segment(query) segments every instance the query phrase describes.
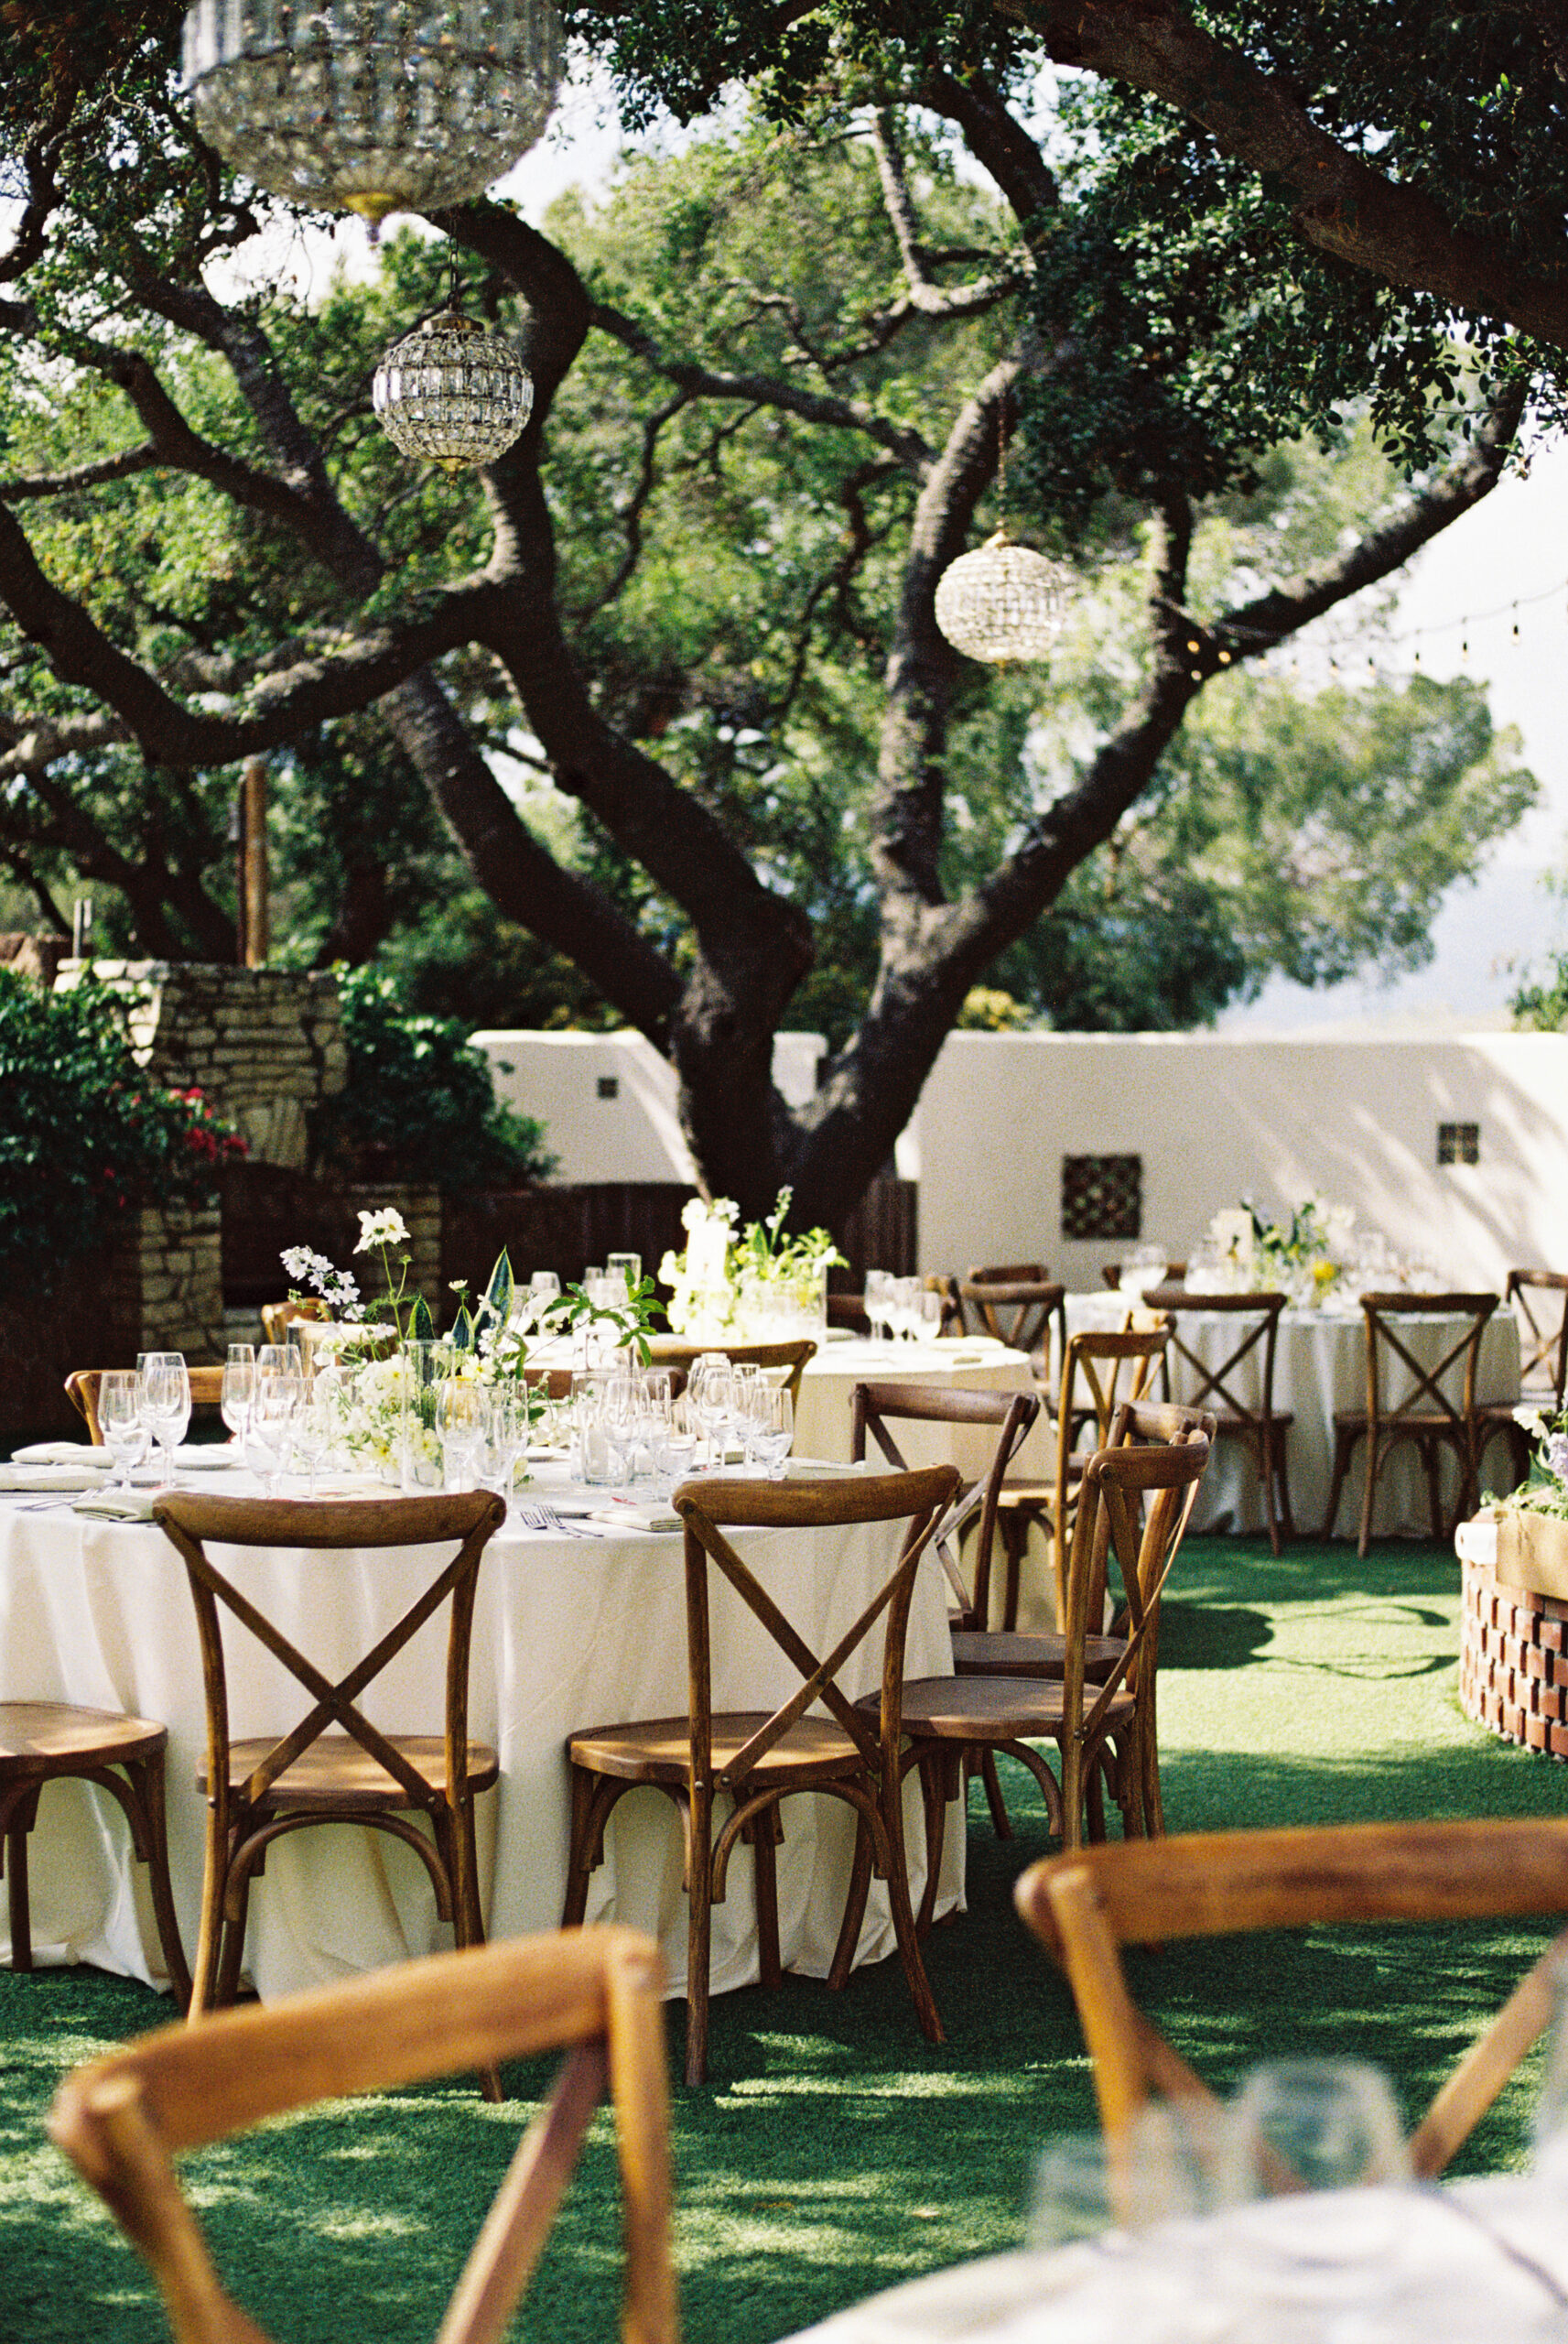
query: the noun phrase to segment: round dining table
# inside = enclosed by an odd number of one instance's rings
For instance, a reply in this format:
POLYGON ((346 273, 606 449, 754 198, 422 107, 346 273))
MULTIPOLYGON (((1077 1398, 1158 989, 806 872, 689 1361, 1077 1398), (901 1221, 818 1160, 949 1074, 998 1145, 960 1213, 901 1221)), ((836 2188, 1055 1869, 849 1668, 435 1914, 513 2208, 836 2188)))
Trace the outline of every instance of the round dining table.
MULTIPOLYGON (((1293 1417, 1287 1438, 1289 1491, 1297 1531, 1313 1537, 1321 1532, 1332 1485, 1336 1411, 1366 1408, 1365 1316, 1354 1308, 1282 1311, 1279 1323, 1273 1391, 1274 1411, 1293 1417)), ((1207 1468, 1192 1525, 1195 1531, 1224 1527, 1252 1533, 1266 1528, 1261 1485, 1245 1442, 1221 1440, 1207 1468)), ((1374 1508, 1373 1534, 1431 1536, 1426 1481, 1412 1443, 1399 1446, 1380 1478, 1374 1508)), ((1514 1403, 1519 1398, 1519 1338, 1514 1312, 1498 1308, 1485 1325, 1477 1362, 1476 1398, 1482 1403, 1514 1403)), ((1246 1330, 1232 1315, 1184 1311, 1176 1323, 1184 1344, 1212 1367, 1236 1350, 1246 1330)), ((1440 1314, 1394 1320, 1401 1338, 1425 1368, 1433 1368, 1463 1336, 1467 1320, 1440 1314)), ((1067 1333, 1119 1328, 1141 1297, 1105 1289, 1065 1297, 1067 1333)), ((1365 1460, 1358 1453, 1341 1499, 1337 1527, 1355 1536, 1365 1460)), ((1233 1388, 1249 1408, 1260 1404, 1261 1348, 1260 1344, 1238 1370, 1233 1388)), ((1178 1359, 1171 1396, 1179 1402, 1191 1398, 1195 1377, 1178 1359)), ((1444 1496, 1451 1506, 1458 1494, 1453 1462, 1444 1460, 1444 1496)), ((1386 1397, 1395 1404, 1406 1395, 1406 1384, 1390 1383, 1386 1397)))
MULTIPOLYGON (((477 1805, 481 1889, 490 1934, 506 1937, 559 1925, 570 1827, 566 1737, 587 1726, 685 1712, 687 1687, 682 1534, 600 1525, 588 1536, 523 1528, 517 1504, 482 1557, 472 1639, 470 1732, 500 1750, 501 1784, 477 1805)), ((200 1654, 184 1565, 156 1525, 92 1518, 46 1496, 0 1496, 0 1696, 128 1710, 168 1726, 168 1833, 175 1898, 188 1952, 194 1947, 202 1865, 203 1804, 194 1779, 206 1745, 200 1654)), ((275 1842, 253 1894, 245 1969, 264 1999, 440 1948, 451 1937, 436 1919, 425 1870, 412 1851, 380 1832, 330 1825, 275 1842)), ((83 1962, 164 1985, 147 1887, 116 1807, 92 1786, 66 1781, 46 1788, 34 1839, 31 1932, 38 1962, 83 1962)), ((430 1575, 418 1549, 291 1550, 213 1548, 220 1568, 330 1675, 338 1677, 407 1605, 430 1575)), ((890 1525, 736 1532, 738 1550, 814 1649, 826 1653, 886 1577, 890 1525)), ((636 1790, 618 1808, 592 1887, 586 1919, 627 1921, 660 1937, 673 1995, 685 1991, 687 1948, 680 1835, 675 1809, 657 1791, 636 1790)), ((853 1817, 839 1800, 792 1800, 777 1869, 784 1965, 824 1976, 832 1959, 852 1853, 853 1817)), ((787 1697, 799 1675, 730 1588, 712 1588, 715 1703, 748 1709, 787 1697)), ((373 1721, 388 1731, 441 1730, 445 1612, 423 1628, 363 1703, 373 1721)), ((227 1622, 232 1729, 238 1737, 283 1731, 301 1715, 300 1689, 245 1633, 227 1622)), ((756 1979, 757 1946, 751 1867, 738 1860, 713 1918, 713 1991, 723 1991, 756 1979)), ((929 1555, 919 1571, 909 1622, 906 1666, 913 1676, 951 1673, 944 1579, 929 1555)), ((875 1883, 857 1959, 875 1960, 896 1950, 884 1890, 875 1883)), ((938 1910, 962 1901, 964 1833, 948 1832, 938 1910)), ((925 1843, 913 1777, 905 1811, 913 1896, 922 1894, 925 1843)), ((880 1683, 880 1643, 872 1637, 843 1680, 856 1698, 880 1683)), ((202 1488, 254 1496, 249 1475, 201 1473, 202 1488)))
POLYGON ((1382 2187, 1281 2197, 1136 2233, 1116 2232, 1048 2252, 1004 2254, 940 2271, 865 2300, 796 2335, 790 2344, 1562 2344, 1568 2336, 1568 2229, 1563 2224, 1564 2176, 1491 2177, 1437 2187, 1382 2187))
MULTIPOLYGON (((806 1365, 796 1415, 795 1453, 831 1460, 849 1458, 851 1394, 859 1382, 913 1382, 949 1390, 1034 1391, 1034 1371, 1030 1357, 989 1337, 910 1340, 827 1340, 806 1365)), ((912 1468, 951 1461, 968 1482, 979 1478, 989 1468, 997 1445, 994 1427, 908 1422, 893 1427, 902 1452, 912 1468)), ((1029 1435, 1011 1470, 1021 1479, 1050 1473, 1054 1457, 1051 1434, 1043 1416, 1029 1435)))

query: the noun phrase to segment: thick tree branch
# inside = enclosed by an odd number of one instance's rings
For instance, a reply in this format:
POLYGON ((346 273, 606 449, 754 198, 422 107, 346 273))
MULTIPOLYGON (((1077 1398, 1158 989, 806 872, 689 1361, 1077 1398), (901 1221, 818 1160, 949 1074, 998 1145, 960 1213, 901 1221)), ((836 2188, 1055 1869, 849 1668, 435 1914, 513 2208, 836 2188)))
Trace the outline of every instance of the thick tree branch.
POLYGON ((1179 0, 998 0, 999 11, 1041 37, 1054 60, 1134 86, 1165 101, 1205 129, 1223 153, 1266 176, 1284 191, 1299 231, 1312 245, 1395 287, 1427 292, 1452 308, 1502 320, 1556 347, 1568 347, 1568 279, 1552 279, 1527 269, 1505 243, 1453 226, 1436 201, 1414 185, 1395 183, 1316 125, 1297 93, 1231 46, 1201 28, 1179 0))
POLYGON ((152 468, 160 461, 157 450, 150 441, 137 447, 59 474, 29 476, 0 482, 0 501, 17 502, 59 496, 132 477, 152 468))
POLYGON ((929 76, 921 92, 928 104, 957 125, 972 155, 989 172, 1027 237, 1037 232, 1043 218, 1059 209, 1060 190, 1034 139, 1014 117, 995 88, 979 73, 958 77, 940 71, 929 76))
POLYGON ((872 116, 872 139, 885 209, 898 244, 908 288, 906 304, 910 309, 925 316, 945 318, 975 313, 991 304, 1017 280, 1011 276, 985 277, 961 288, 943 289, 928 274, 932 255, 920 237, 918 219, 908 185, 892 109, 879 108, 872 116))

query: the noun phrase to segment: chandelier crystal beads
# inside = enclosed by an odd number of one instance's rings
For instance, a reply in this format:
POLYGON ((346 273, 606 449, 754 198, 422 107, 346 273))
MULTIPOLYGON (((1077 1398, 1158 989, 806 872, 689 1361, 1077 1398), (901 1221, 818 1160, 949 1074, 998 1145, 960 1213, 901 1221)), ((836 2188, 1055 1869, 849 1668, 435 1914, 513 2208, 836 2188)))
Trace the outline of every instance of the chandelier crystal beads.
POLYGON ((533 405, 532 379, 508 340, 453 309, 439 313, 387 349, 373 382, 373 407, 385 431, 405 455, 435 462, 449 472, 491 462, 515 440, 527 422, 533 405))
POLYGON ((957 559, 946 570, 935 589, 935 612, 937 626, 947 641, 965 656, 1000 666, 1043 659, 1063 628, 1073 576, 1062 565, 1013 542, 1003 526, 977 550, 957 559))
POLYGON ((536 141, 554 103, 560 69, 561 34, 557 0, 198 0, 184 21, 183 75, 202 135, 228 160, 264 189, 304 205, 358 211, 376 229, 389 212, 438 208, 475 198, 536 141))

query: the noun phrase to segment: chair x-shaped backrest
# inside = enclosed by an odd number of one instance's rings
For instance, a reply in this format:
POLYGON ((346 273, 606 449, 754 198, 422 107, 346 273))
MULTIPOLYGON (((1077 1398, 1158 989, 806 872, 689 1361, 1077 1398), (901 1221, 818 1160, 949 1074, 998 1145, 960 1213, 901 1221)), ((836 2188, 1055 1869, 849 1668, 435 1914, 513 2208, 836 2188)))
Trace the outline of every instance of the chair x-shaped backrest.
POLYGON ((1363 1294, 1359 1298, 1365 1317, 1368 1418, 1372 1426, 1394 1431, 1424 1413, 1440 1416, 1460 1439, 1473 1417, 1479 1346, 1486 1325, 1498 1305, 1497 1295, 1473 1292, 1418 1294, 1385 1292, 1363 1294), (1390 1321, 1393 1318, 1464 1317, 1465 1329, 1435 1364, 1427 1364, 1416 1356, 1390 1321), (1385 1405, 1385 1374, 1391 1372, 1396 1358, 1412 1377, 1411 1388, 1395 1405, 1385 1405), (1457 1403, 1444 1387, 1444 1381, 1463 1359, 1462 1397, 1457 1403))
POLYGON ((1065 1328, 1065 1288, 1058 1283, 1042 1280, 977 1279, 971 1276, 961 1283, 960 1293, 966 1305, 972 1305, 980 1318, 983 1331, 1011 1349, 1031 1354, 1046 1350, 1052 1320, 1056 1319, 1059 1330, 1065 1328))
POLYGON ((1148 1391, 1170 1339, 1170 1320, 1164 1317, 1157 1326, 1119 1330, 1087 1330, 1072 1335, 1067 1342, 1060 1391, 1058 1421, 1064 1455, 1073 1445, 1076 1428, 1092 1421, 1096 1429, 1095 1449, 1107 1447, 1117 1408, 1125 1400, 1141 1400, 1148 1391), (1120 1389, 1124 1372, 1130 1377, 1127 1390, 1120 1389), (1087 1396, 1079 1396, 1080 1379, 1087 1396))
POLYGON ((1273 1384, 1279 1319, 1287 1300, 1282 1292, 1260 1291, 1245 1295, 1190 1297, 1176 1290, 1156 1289, 1151 1300, 1173 1320, 1169 1349, 1188 1369, 1184 1404, 1195 1408, 1222 1408, 1250 1429, 1260 1429, 1271 1420, 1273 1384), (1182 1317, 1199 1314, 1229 1317, 1241 1322, 1240 1340, 1216 1363, 1207 1360, 1182 1338, 1182 1317), (1256 1353, 1261 1353, 1257 1362, 1260 1399, 1255 1405, 1243 1399, 1235 1387, 1239 1369, 1256 1353))
POLYGON ((358 1698, 449 1598, 445 1716, 447 1782, 460 1785, 466 1770, 469 1653, 477 1575, 484 1546, 506 1516, 503 1500, 485 1492, 382 1500, 297 1502, 207 1497, 175 1492, 158 1500, 154 1514, 185 1562, 201 1644, 208 1712, 209 1796, 226 1804, 230 1743, 228 1692, 220 1606, 231 1612, 311 1696, 312 1705, 291 1731, 278 1740, 243 1783, 241 1800, 251 1806, 332 1725, 340 1726, 395 1779, 413 1805, 431 1809, 442 1795, 360 1710, 358 1698), (211 1561, 207 1544, 287 1548, 362 1548, 445 1544, 456 1538, 459 1548, 406 1612, 340 1680, 329 1678, 211 1561))
POLYGON ((960 1477, 950 1464, 908 1473, 791 1483, 708 1478, 677 1487, 671 1503, 685 1520, 691 1769, 694 1794, 742 1784, 793 1726, 819 1700, 854 1742, 871 1773, 881 1774, 899 1738, 904 1640, 916 1569, 935 1524, 952 1503, 960 1477), (725 1526, 813 1528, 902 1520, 907 1525, 896 1560, 878 1591, 825 1657, 816 1655, 724 1535, 725 1526), (712 1752, 712 1649, 709 1608, 709 1566, 738 1593, 803 1678, 798 1689, 765 1719, 723 1769, 715 1771, 712 1752), (838 1677, 885 1612, 880 1722, 873 1720, 840 1690, 838 1677))
POLYGON ((851 1455, 862 1460, 868 1432, 875 1440, 886 1460, 898 1472, 911 1470, 888 1426, 888 1419, 999 1426, 998 1442, 986 1473, 960 1492, 930 1536, 959 1606, 955 1626, 984 1628, 989 1613, 989 1580, 1000 1496, 1004 1478, 1039 1413, 1039 1399, 1031 1393, 944 1389, 939 1386, 897 1383, 857 1384, 851 1396, 851 1455), (978 1514, 972 1588, 959 1558, 958 1536, 978 1514))
POLYGON ((1505 1298, 1520 1318, 1520 1384, 1527 1392, 1550 1383, 1556 1407, 1562 1408, 1568 1382, 1568 1274, 1512 1268, 1509 1274, 1505 1298), (1530 1297, 1549 1294, 1555 1297, 1556 1308, 1552 1310, 1530 1297))
MULTIPOLYGON (((1178 1423, 1172 1439, 1145 1446, 1122 1445, 1098 1451, 1088 1460, 1083 1476, 1068 1572, 1064 1696, 1068 1729, 1081 1717, 1081 1736, 1092 1742, 1115 1696, 1125 1683, 1134 1693, 1157 1659, 1157 1623, 1162 1593, 1188 1525, 1211 1444, 1202 1432, 1178 1423), (1086 1638, 1102 1619, 1108 1560, 1114 1555, 1124 1599, 1125 1643, 1108 1677, 1090 1689, 1084 1685, 1086 1638), (1087 1716, 1082 1713, 1086 1689, 1095 1690, 1096 1701, 1087 1716)), ((1124 1430, 1136 1411, 1123 1411, 1117 1429, 1124 1430)))

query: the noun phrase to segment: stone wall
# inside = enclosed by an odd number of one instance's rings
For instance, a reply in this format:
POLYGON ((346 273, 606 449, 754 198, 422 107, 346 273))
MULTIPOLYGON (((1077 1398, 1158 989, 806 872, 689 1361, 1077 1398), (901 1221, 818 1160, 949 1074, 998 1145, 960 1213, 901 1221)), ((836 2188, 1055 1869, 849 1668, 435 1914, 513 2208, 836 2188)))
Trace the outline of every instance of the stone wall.
POLYGON ((253 1162, 303 1168, 308 1157, 307 1115, 322 1099, 343 1090, 348 1062, 335 977, 332 972, 122 960, 82 962, 67 959, 56 979, 57 990, 76 985, 87 966, 124 1001, 127 1030, 137 1062, 159 1081, 176 1088, 199 1087, 245 1135, 253 1162))

